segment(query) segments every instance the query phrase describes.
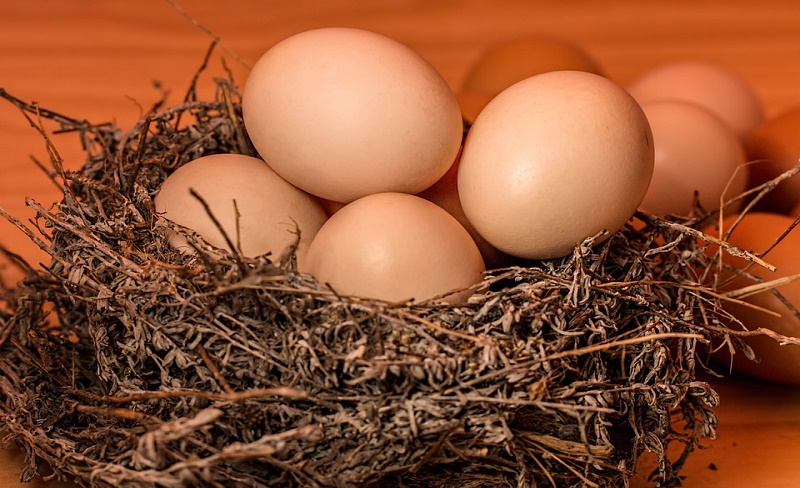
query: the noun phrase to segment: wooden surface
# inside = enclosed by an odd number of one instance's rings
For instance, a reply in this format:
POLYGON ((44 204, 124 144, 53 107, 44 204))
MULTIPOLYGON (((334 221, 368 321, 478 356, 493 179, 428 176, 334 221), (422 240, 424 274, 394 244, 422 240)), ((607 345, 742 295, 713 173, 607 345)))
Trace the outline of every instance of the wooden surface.
MULTIPOLYGON (((533 34, 553 35, 576 42, 597 59, 609 77, 623 85, 656 64, 677 59, 705 59, 727 65, 752 85, 770 115, 800 103, 800 6, 795 0, 754 2, 747 0, 713 1, 612 1, 566 0, 557 2, 452 0, 339 0, 335 1, 279 0, 181 0, 181 5, 244 61, 244 65, 225 54, 226 63, 241 85, 248 68, 268 46, 293 33, 321 26, 352 26, 387 34, 417 50, 438 68, 456 90, 473 61, 493 42, 533 34)), ((0 1, 0 86, 21 99, 39 102, 43 107, 97 123, 111 120, 127 128, 162 95, 154 81, 170 92, 168 103, 179 102, 212 39, 171 5, 163 0, 116 0, 110 3, 87 0, 0 1)), ((800 390, 728 380, 714 383, 721 393, 719 439, 693 456, 684 473, 686 487, 800 487, 800 471, 795 466, 800 453, 800 390)), ((42 140, 12 105, 0 102, 0 205, 24 219, 33 215, 24 207, 25 196, 47 204, 59 195, 30 159, 47 160, 42 140)), ((0 227, 1 242, 34 263, 43 257, 19 232, 4 223, 0 227)), ((75 139, 66 134, 53 138, 68 167, 78 167, 83 157, 75 139)), ((9 457, 0 466, 0 486, 16 486, 21 458, 9 457)), ((219 48, 208 71, 211 75, 223 73, 219 48)), ((8 282, 18 275, 10 268, 2 272, 8 282)), ((648 486, 638 474, 633 486, 648 486)), ((209 94, 210 83, 206 81, 200 94, 209 94)))

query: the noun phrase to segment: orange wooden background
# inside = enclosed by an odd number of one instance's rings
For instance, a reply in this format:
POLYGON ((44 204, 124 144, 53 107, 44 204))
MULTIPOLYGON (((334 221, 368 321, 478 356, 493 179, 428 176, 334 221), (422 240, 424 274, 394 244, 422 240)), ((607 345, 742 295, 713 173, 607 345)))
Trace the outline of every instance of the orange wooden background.
MULTIPOLYGON (((800 103, 800 4, 793 0, 730 0, 723 2, 704 0, 569 0, 542 2, 527 0, 229 0, 180 0, 180 4, 247 64, 252 64, 265 49, 286 36, 310 28, 328 26, 360 27, 386 34, 414 48, 435 65, 456 90, 472 63, 490 43, 531 34, 553 35, 574 41, 594 56, 609 77, 624 85, 648 69, 668 60, 703 59, 718 62, 734 70, 753 86, 770 116, 800 103)), ((212 38, 164 0, 29 0, 0 0, 0 86, 16 96, 70 116, 96 122, 114 121, 126 128, 146 109, 162 96, 154 81, 170 92, 169 103, 179 102, 212 38)), ((800 470, 795 467, 800 454, 800 390, 728 380, 713 382, 721 393, 719 439, 694 455, 685 471, 685 487, 800 487, 800 470)), ((59 196, 55 189, 29 159, 29 155, 47 161, 42 140, 12 105, 0 102, 0 205, 23 219, 33 215, 24 207, 25 196, 46 204, 59 196)), ((0 223, 0 241, 34 263, 44 258, 19 232, 4 223, 0 223)), ((53 138, 68 167, 78 167, 83 159, 75 138, 66 135, 53 138)), ((0 486, 15 486, 20 459, 8 453, 0 466, 0 486)), ((227 54, 226 62, 241 85, 248 69, 227 54)), ((211 75, 223 73, 219 48, 208 71, 211 75)), ((4 269, 2 274, 9 282, 18 275, 11 269, 4 269)), ((207 81, 200 92, 208 95, 211 84, 207 81)), ((633 486, 646 486, 640 474, 633 486)))

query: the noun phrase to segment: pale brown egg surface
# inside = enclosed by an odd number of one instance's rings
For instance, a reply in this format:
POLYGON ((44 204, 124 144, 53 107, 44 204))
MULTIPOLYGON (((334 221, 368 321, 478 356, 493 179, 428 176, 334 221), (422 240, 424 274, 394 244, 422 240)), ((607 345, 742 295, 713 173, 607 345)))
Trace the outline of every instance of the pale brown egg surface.
MULTIPOLYGON (((732 357, 723 349, 718 356, 719 361, 725 365, 732 364, 734 370, 752 377, 772 382, 800 385, 800 345, 780 345, 774 339, 761 335, 744 338, 756 354, 758 363, 748 359, 739 351, 732 357)), ((724 309, 736 317, 743 324, 730 323, 730 327, 735 330, 766 328, 791 337, 800 337, 800 319, 775 295, 769 290, 741 298, 747 303, 777 313, 778 317, 742 304, 723 302, 724 309)), ((754 212, 748 213, 728 238, 728 242, 738 247, 752 252, 761 253, 770 248, 775 242, 792 224, 793 219, 784 215, 769 213, 754 212)), ((800 273, 800 232, 796 228, 762 258, 778 269, 773 272, 759 265, 749 265, 747 272, 764 281, 770 281, 800 273)), ((794 281, 775 288, 796 310, 800 305, 800 281, 794 281)), ((757 283, 745 277, 737 277, 722 287, 723 290, 735 290, 757 283)), ((723 262, 731 265, 738 269, 745 269, 747 262, 723 253, 723 262)), ((729 228, 737 216, 733 215, 723 220, 723 229, 729 228)), ((723 274, 723 278, 731 276, 731 272, 723 274)), ((706 230, 711 234, 715 233, 711 230, 706 230)))
MULTIPOLYGON (((794 167, 800 163, 800 107, 796 107, 765 121, 745 138, 745 143, 749 159, 753 161, 751 167, 750 186, 755 187, 775 178, 794 167)), ((800 174, 784 181, 767 194, 759 205, 760 209, 781 213, 789 213, 794 206, 800 205, 800 174)))
POLYGON ((499 94, 479 115, 466 138, 458 174, 458 190, 464 212, 479 234, 501 251, 523 258, 544 259, 567 255, 582 241, 603 231, 614 233, 631 217, 644 197, 652 175, 654 151, 651 131, 641 108, 626 91, 605 77, 578 71, 557 71, 534 76, 516 84, 499 94))
POLYGON ((244 121, 251 140, 261 156, 284 178, 305 191, 335 202, 348 202, 376 192, 395 192, 416 193, 430 186, 444 174, 456 157, 462 139, 463 125, 457 101, 448 84, 430 63, 408 47, 378 33, 346 28, 321 28, 290 36, 271 48, 256 63, 246 81, 242 104, 244 121))
POLYGON ((745 151, 741 140, 719 117, 698 105, 681 101, 661 100, 641 104, 652 130, 655 149, 654 171, 650 186, 641 206, 645 210, 655 214, 688 216, 692 210, 695 192, 702 208, 709 211, 718 209, 722 201, 738 196, 745 190, 747 183, 747 171, 745 151))
POLYGON ((629 92, 641 103, 658 100, 680 100, 697 104, 716 114, 731 127, 738 136, 742 137, 759 125, 763 119, 763 109, 760 101, 750 86, 737 74, 725 67, 713 63, 701 61, 679 61, 661 65, 643 74, 628 87, 629 92))
MULTIPOLYGON (((198 200, 189 193, 191 188, 206 202, 226 233, 244 256, 254 257, 268 253, 276 260, 296 239, 299 230, 300 240, 297 252, 300 260, 311 240, 327 218, 324 211, 314 198, 283 180, 262 160, 248 156, 232 154, 217 154, 196 159, 180 167, 165 180, 154 200, 155 209, 166 218, 196 232, 212 245, 225 249, 229 248, 222 234, 198 200)), ((171 244, 179 249, 190 250, 184 238, 175 234, 170 240, 171 244)))
MULTIPOLYGON (((484 265, 480 252, 467 231, 446 211, 432 203, 417 196, 398 193, 384 193, 370 195, 350 203, 333 215, 320 230, 311 244, 302 270, 329 284, 337 293, 393 301, 401 301, 411 299, 424 300, 459 289, 469 287, 481 281, 484 265)), ((469 294, 460 293, 450 297, 447 301, 456 302, 464 300, 469 294)))

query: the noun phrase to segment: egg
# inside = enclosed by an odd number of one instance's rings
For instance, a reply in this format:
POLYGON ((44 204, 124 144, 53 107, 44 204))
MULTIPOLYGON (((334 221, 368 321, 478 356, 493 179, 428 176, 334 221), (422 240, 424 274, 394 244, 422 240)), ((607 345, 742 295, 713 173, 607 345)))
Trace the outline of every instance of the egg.
MULTIPOLYGON (((791 109, 765 121, 745 138, 745 143, 749 159, 755 162, 751 166, 750 186, 755 187, 779 176, 800 163, 800 107, 795 107, 791 109)), ((759 205, 759 209, 780 213, 788 213, 792 207, 800 204, 800 174, 784 181, 767 194, 759 205)))
POLYGON ((718 116, 729 125, 738 136, 742 137, 759 125, 763 118, 763 111, 760 100, 748 84, 738 75, 725 67, 705 61, 677 61, 659 66, 647 72, 633 82, 628 88, 629 92, 641 103, 658 100, 680 100, 700 105, 718 116))
POLYGON ((746 158, 742 141, 719 117, 698 105, 680 101, 662 100, 642 103, 642 108, 646 115, 652 131, 655 149, 654 171, 650 185, 641 207, 649 212, 662 215, 668 214, 686 216, 693 210, 694 192, 698 192, 699 203, 707 211, 719 209, 721 200, 726 200, 739 195, 747 188, 747 173, 746 158))
MULTIPOLYGON (((782 346, 773 339, 761 335, 743 338, 757 356, 758 363, 748 359, 739 351, 731 357, 727 350, 722 349, 717 358, 725 365, 732 364, 734 370, 752 377, 771 382, 800 385, 800 346, 788 345, 782 346)), ((800 319, 772 292, 764 291, 741 299, 747 303, 777 313, 779 317, 738 303, 723 302, 723 308, 738 319, 748 331, 762 327, 790 337, 800 337, 800 319)), ((730 244, 755 253, 762 253, 771 247, 774 243, 793 223, 793 218, 778 214, 762 212, 749 212, 740 222, 727 240, 730 244)), ((746 271, 764 281, 768 281, 800 274, 800 230, 794 229, 762 258, 778 269, 773 272, 759 265, 750 265, 746 271)), ((796 309, 800 309, 800 281, 793 281, 776 287, 777 291, 796 309)), ((752 280, 742 277, 737 277, 722 287, 723 291, 736 290, 756 283, 752 280)), ((723 262, 739 269, 745 269, 747 262, 723 253, 723 262)), ((723 220, 723 229, 727 231, 737 216, 733 215, 723 220)), ((729 327, 740 331, 743 326, 733 323, 729 327)), ((713 230, 707 229, 708 234, 716 235, 713 230)), ((728 273, 723 274, 723 280, 732 274, 728 273)))
MULTIPOLYGON (((331 286, 337 293, 397 302, 411 299, 422 300, 469 287, 481 281, 484 265, 480 252, 467 231, 447 212, 429 201, 413 195, 398 193, 382 193, 367 196, 350 203, 333 215, 323 226, 310 245, 303 270, 331 286)), ((469 291, 461 291, 447 298, 453 304, 468 298, 469 291)))
POLYGON ((324 199, 346 203, 366 195, 381 192, 418 193, 436 182, 454 161, 462 140, 463 124, 455 96, 447 83, 432 65, 411 49, 392 39, 376 33, 350 28, 322 28, 299 33, 276 44, 259 59, 248 76, 243 93, 242 107, 245 126, 256 149, 275 171, 297 187, 324 199))
MULTIPOLYGON (((154 199, 155 210, 164 217, 199 234, 209 243, 217 247, 230 250, 221 232, 211 219, 201 203, 189 191, 194 190, 207 204, 225 232, 244 256, 253 257, 270 253, 275 259, 297 240, 298 230, 300 234, 297 256, 300 261, 310 242, 327 218, 322 208, 314 198, 285 181, 262 160, 244 155, 230 154, 217 154, 199 158, 181 166, 166 178, 154 199)), ((176 234, 169 239, 170 244, 181 250, 192 251, 183 236, 176 234)))
POLYGON ((654 153, 652 136, 645 114, 633 98, 618 85, 599 75, 576 71, 558 71, 533 76, 505 90, 492 100, 478 116, 466 138, 458 172, 458 192, 465 215, 480 235, 500 251, 523 258, 546 259, 567 255, 581 242, 606 230, 607 234, 600 241, 616 231, 633 215, 646 193, 653 170, 654 153))
POLYGON ((473 123, 477 116, 495 95, 479 92, 472 91, 470 92, 460 92, 456 95, 463 119, 466 123, 471 125, 473 123))
POLYGON ((471 122, 493 97, 512 85, 531 76, 551 71, 570 70, 584 71, 601 75, 601 70, 596 62, 583 50, 574 44, 562 39, 541 36, 521 38, 498 43, 482 54, 469 70, 458 94, 464 116, 467 121, 471 122))
POLYGON ((345 204, 341 202, 337 202, 317 197, 316 197, 318 202, 319 202, 328 217, 332 216, 335 213, 342 208, 345 204))
POLYGON ((507 266, 512 263, 512 257, 500 251, 486 241, 474 228, 465 215, 461 205, 457 187, 457 177, 460 158, 458 158, 444 176, 432 186, 418 195, 442 208, 452 215, 469 233, 477 245, 487 267, 492 269, 507 266))

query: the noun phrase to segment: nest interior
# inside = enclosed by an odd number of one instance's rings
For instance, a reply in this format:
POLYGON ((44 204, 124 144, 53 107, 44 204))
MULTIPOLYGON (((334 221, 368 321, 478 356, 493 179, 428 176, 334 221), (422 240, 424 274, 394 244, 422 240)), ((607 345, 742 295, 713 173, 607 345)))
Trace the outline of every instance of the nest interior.
POLYGON ((208 154, 228 152, 255 155, 242 123, 238 93, 230 79, 217 79, 214 101, 196 101, 191 88, 183 104, 167 108, 157 106, 126 133, 114 125, 95 125, 41 109, 3 93, 38 125, 33 113, 79 135, 86 149, 86 164, 75 172, 64 171, 54 148, 52 178, 63 190, 63 200, 48 207, 28 200, 38 215, 32 227, 5 213, 53 258, 38 269, 17 259, 27 277, 14 289, 4 291, 0 341, 0 415, 7 443, 15 443, 28 454, 21 479, 31 480, 45 464, 58 476, 84 486, 252 486, 613 487, 626 486, 642 452, 654 452, 660 463, 651 477, 655 486, 674 484, 688 455, 706 438, 715 437, 717 394, 698 378, 712 337, 730 338, 718 319, 718 299, 698 282, 710 260, 688 225, 641 214, 642 225, 629 225, 598 245, 589 240, 564 259, 525 263, 489 272, 467 304, 454 306, 438 301, 391 303, 343 296, 295 270, 292 253, 251 259, 210 248, 189 233, 197 254, 178 254, 166 244, 165 233, 174 227, 154 214, 152 200, 165 176, 182 164, 208 154))

